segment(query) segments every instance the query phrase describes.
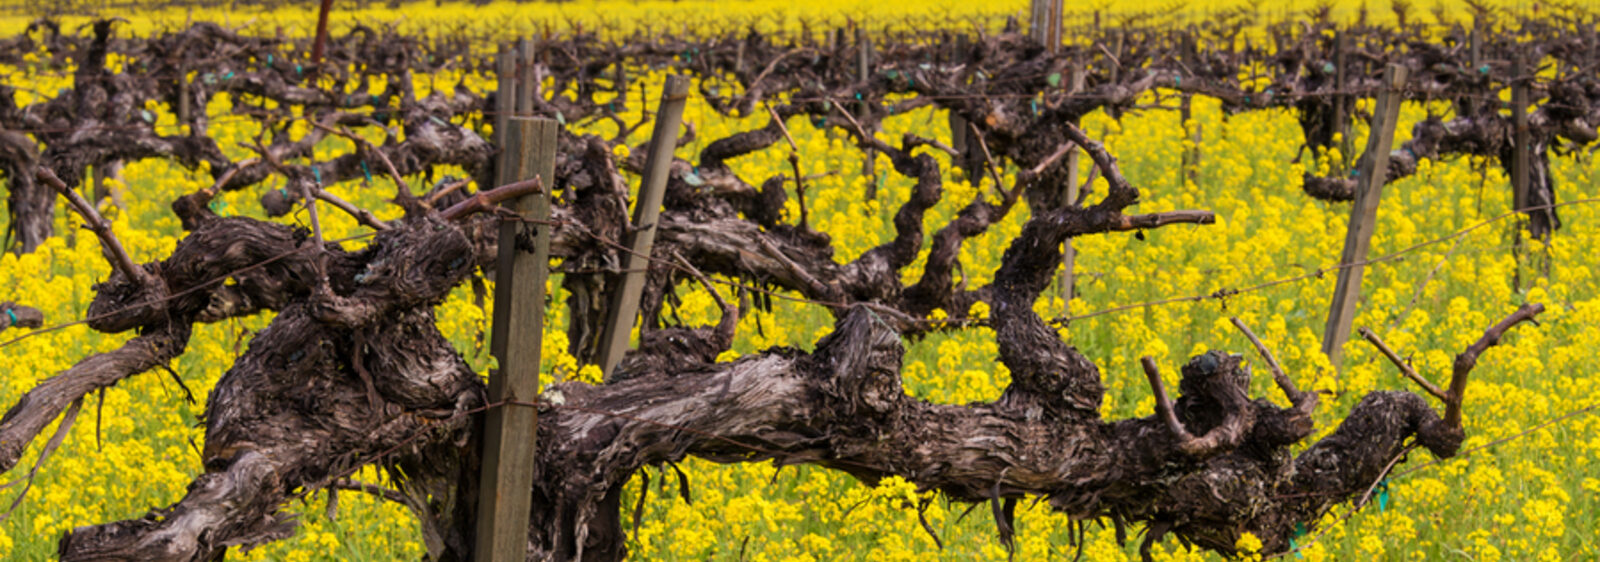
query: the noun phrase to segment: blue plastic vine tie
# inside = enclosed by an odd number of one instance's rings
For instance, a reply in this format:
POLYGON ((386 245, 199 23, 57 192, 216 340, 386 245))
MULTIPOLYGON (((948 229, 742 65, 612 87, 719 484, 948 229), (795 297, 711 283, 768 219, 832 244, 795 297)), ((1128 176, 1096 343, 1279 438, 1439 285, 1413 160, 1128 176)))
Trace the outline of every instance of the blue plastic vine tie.
POLYGON ((1181 75, 1177 76, 1175 76, 1174 81, 1174 87, 1177 88, 1181 88, 1181 75))
POLYGON ((12 308, 7 308, 5 311, 9 318, 12 326, 17 325, 19 321, 12 308))
POLYGON ((274 60, 273 55, 269 54, 267 57, 266 62, 268 66, 271 66, 274 60))
POLYGON ((1382 513, 1386 510, 1390 498, 1388 481, 1387 477, 1379 483, 1378 490, 1379 490, 1378 499, 1379 512, 1382 513))
POLYGON ((366 182, 369 184, 373 183, 373 177, 367 162, 365 160, 361 160, 361 165, 366 178, 366 182))
POLYGON ((1037 101, 1035 98, 1034 100, 1030 100, 1030 106, 1033 114, 1038 115, 1039 111, 1037 101))
POLYGON ((1297 544, 1296 539, 1300 538, 1306 535, 1307 531, 1303 522, 1297 522, 1293 534, 1289 540, 1289 544, 1292 552, 1295 552, 1296 558, 1304 558, 1304 554, 1300 552, 1300 548, 1297 544))
POLYGON ((315 180, 318 186, 322 186, 322 175, 319 167, 312 167, 314 175, 315 180))

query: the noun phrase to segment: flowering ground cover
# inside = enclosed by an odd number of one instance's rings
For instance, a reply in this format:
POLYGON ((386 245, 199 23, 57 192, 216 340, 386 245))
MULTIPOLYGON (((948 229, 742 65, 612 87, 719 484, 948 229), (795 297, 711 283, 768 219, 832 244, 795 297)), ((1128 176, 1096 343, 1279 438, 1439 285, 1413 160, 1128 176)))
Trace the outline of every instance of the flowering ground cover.
MULTIPOLYGON (((1544 426, 1558 417, 1600 404, 1600 306, 1599 253, 1600 166, 1589 151, 1552 160, 1565 225, 1549 241, 1523 240, 1526 254, 1512 252, 1519 231, 1504 173, 1479 158, 1424 162, 1418 173, 1386 187, 1373 244, 1374 256, 1394 256, 1368 267, 1356 326, 1372 327, 1424 373, 1442 379, 1456 354, 1493 322, 1527 301, 1547 304, 1538 327, 1524 327, 1480 361, 1467 391, 1465 455, 1438 463, 1427 452, 1414 451, 1360 513, 1336 507, 1304 541, 1307 560, 1380 559, 1570 560, 1593 558, 1600 487, 1600 417, 1584 413, 1544 426)), ((1206 351, 1250 349, 1227 319, 1235 315, 1254 327, 1300 387, 1323 393, 1314 439, 1325 435, 1370 390, 1410 388, 1388 361, 1362 340, 1347 344, 1343 372, 1335 372, 1319 348, 1333 275, 1311 276, 1229 296, 1126 306, 1254 287, 1336 265, 1350 206, 1311 199, 1296 187, 1305 172, 1327 170, 1327 159, 1294 161, 1303 137, 1288 111, 1254 111, 1224 116, 1215 100, 1197 97, 1191 123, 1160 109, 1086 118, 1082 127, 1118 157, 1124 174, 1142 190, 1140 213, 1203 207, 1216 212, 1218 223, 1078 239, 1078 296, 1067 302, 1049 292, 1034 305, 1044 317, 1063 317, 1060 333, 1104 370, 1103 416, 1114 419, 1150 415, 1155 405, 1136 358, 1174 365, 1206 351), (1191 181, 1180 167, 1192 128, 1201 130, 1201 167, 1191 181)), ((972 513, 894 477, 870 488, 839 472, 809 466, 721 465, 691 459, 678 467, 646 468, 650 488, 628 548, 637 559, 999 559, 1007 556, 985 508, 972 513), (680 497, 679 467, 692 495, 680 497)), ((219 377, 273 317, 269 314, 198 327, 186 353, 170 365, 187 389, 161 371, 132 378, 99 396, 34 480, 28 497, 0 526, 0 558, 48 559, 62 533, 78 526, 133 517, 177 499, 201 466, 203 401, 219 377)), ((911 180, 892 174, 866 178, 848 141, 796 119, 789 126, 810 183, 807 209, 816 229, 831 234, 841 264, 893 237, 892 211, 911 196, 911 180), (869 182, 880 185, 875 201, 861 196, 869 182)), ((240 558, 268 560, 388 560, 422 555, 417 523, 403 506, 346 491, 335 502, 320 492, 293 506, 303 528, 295 537, 240 554, 240 558)), ((0 256, 0 297, 40 308, 51 326, 83 317, 95 283, 111 272, 96 240, 64 209, 58 212, 55 237, 33 254, 0 256)), ((907 343, 904 376, 907 392, 934 403, 994 401, 1010 381, 990 331, 981 328, 941 332, 907 343)), ((126 208, 102 207, 137 263, 169 255, 182 232, 167 203, 210 184, 203 172, 151 159, 128 166, 113 184, 126 208)), ((625 11, 602 2, 570 8, 493 5, 514 22, 501 28, 454 5, 359 12, 361 17, 425 27, 456 22, 484 39, 539 31, 554 13, 630 31, 644 20, 683 22, 684 4, 646 3, 625 11)), ((0 346, 0 403, 12 403, 35 382, 126 339, 74 326, 0 346)), ((902 22, 912 12, 938 22, 1008 14, 1023 7, 827 5, 814 14, 752 2, 720 5, 725 17, 791 31, 819 19, 855 16, 902 22)), ((782 299, 742 317, 729 359, 780 344, 808 348, 834 327, 827 309, 782 299)), ((438 309, 439 328, 480 374, 493 366, 484 345, 491 310, 475 305, 471 288, 459 288, 438 309)), ((1022 502, 1017 509, 1017 557, 1027 560, 1072 556, 1069 520, 1041 503, 1022 502)), ((1020 207, 960 251, 968 284, 983 285, 1030 214, 1020 207)), ((930 230, 946 223, 983 188, 939 154, 948 194, 923 220, 930 230)), ((24 64, 0 69, 24 106, 70 83, 70 75, 24 64)), ((548 380, 599 380, 599 370, 570 357, 564 331, 549 329, 542 348, 548 380)), ((886 119, 881 138, 948 136, 945 116, 927 107, 886 119)), ((401 211, 384 201, 394 184, 380 176, 328 188, 392 221, 401 211)), ((761 126, 754 120, 729 120, 692 97, 685 114, 704 140, 761 126)), ((1090 527, 1084 549, 1090 560, 1137 559, 1136 540, 1119 546, 1114 528, 1090 527)), ((787 151, 776 147, 729 162, 742 177, 761 178, 788 170, 787 151)), ((493 76, 448 71, 412 79, 419 95, 460 84, 475 91, 493 90, 493 76)), ((236 159, 260 124, 235 116, 214 120, 210 133, 236 159)), ((689 325, 714 324, 719 312, 706 291, 686 283, 677 312, 689 325)), ((254 192, 224 193, 212 207, 217 214, 261 216, 254 192)), ((240 22, 305 29, 304 13, 229 15, 240 22)), ((1410 136, 1410 124, 1449 108, 1411 103, 1402 109, 1396 145, 1410 136)), ((327 239, 365 232, 354 218, 334 214, 321 217, 327 239)), ((1154 548, 1156 560, 1215 559, 1169 541, 1154 548)), ((565 295, 553 279, 547 326, 565 326, 565 295)), ((349 140, 330 138, 317 147, 317 159, 356 150, 349 140)), ((131 24, 143 31, 190 16, 158 12, 131 24)), ((1286 402, 1265 376, 1256 376, 1250 394, 1286 402)), ((151 105, 158 127, 180 127, 164 106, 151 105)), ((647 89, 660 87, 662 74, 638 76, 647 89)), ((636 484, 620 502, 630 511, 640 493, 636 484)), ((37 442, 19 465, 29 467, 45 443, 37 442)), ((226 114, 229 100, 218 98, 207 113, 226 114)), ((385 476, 369 470, 355 478, 380 483, 385 476)), ((692 142, 679 150, 687 158, 703 147, 692 142)), ((798 203, 790 197, 786 216, 798 216, 798 203)))

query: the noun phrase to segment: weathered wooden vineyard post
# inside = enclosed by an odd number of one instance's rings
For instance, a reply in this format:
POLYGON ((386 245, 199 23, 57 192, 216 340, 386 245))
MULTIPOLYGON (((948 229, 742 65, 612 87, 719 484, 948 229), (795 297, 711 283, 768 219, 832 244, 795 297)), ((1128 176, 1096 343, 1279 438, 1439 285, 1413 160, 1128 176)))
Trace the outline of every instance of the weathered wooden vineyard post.
POLYGON ((1400 107, 1404 98, 1401 92, 1407 78, 1407 68, 1401 65, 1389 64, 1385 70, 1383 82, 1384 88, 1378 95, 1366 149, 1358 162, 1356 190, 1335 289, 1323 339, 1323 351, 1337 370, 1341 366, 1343 345, 1349 337, 1359 298, 1361 281, 1373 234, 1382 191, 1387 175, 1387 169, 1400 107))
POLYGON ((614 84, 615 96, 612 102, 611 111, 619 113, 627 110, 627 96, 629 89, 629 82, 624 60, 619 59, 615 64, 614 84))
POLYGON ((1054 54, 1058 51, 1061 41, 1061 20, 1062 0, 1032 0, 1031 4, 1030 27, 1030 35, 1044 45, 1050 54, 1054 54))
MULTIPOLYGON (((958 164, 965 165, 968 161, 968 142, 969 134, 966 121, 957 111, 948 111, 948 123, 951 134, 951 147, 960 155, 958 164)), ((950 55, 948 63, 954 65, 958 59, 964 56, 967 45, 966 34, 957 34, 952 43, 948 44, 950 55)), ((970 182, 976 180, 974 168, 963 166, 970 182)))
MULTIPOLYGON (((1062 264, 1063 270, 1058 282, 1058 291, 1064 303, 1063 314, 1070 315, 1070 302, 1075 295, 1075 259, 1076 253, 1070 237, 1063 244, 1062 264)), ((1079 147, 1073 146, 1068 149, 1063 165, 1066 170, 1066 177, 1060 204, 1064 206, 1074 205, 1079 197, 1081 188, 1078 169, 1080 156, 1079 147)), ((1070 96, 1078 94, 1083 89, 1088 69, 1087 62, 1075 66, 1072 70, 1067 93, 1070 96)))
MULTIPOLYGON (((871 40, 867 34, 864 24, 856 29, 857 58, 857 80, 864 84, 871 79, 870 66, 873 48, 871 40)), ((875 200, 879 186, 875 169, 876 155, 874 149, 868 148, 864 150, 863 175, 869 180, 865 196, 865 200, 875 200)), ((858 118, 864 121, 869 112, 866 100, 862 100, 857 103, 856 109, 858 118)), ((866 134, 872 134, 870 130, 866 134)))
MULTIPOLYGON (((175 77, 176 87, 178 91, 178 106, 176 112, 177 119, 180 126, 189 124, 191 119, 191 99, 188 90, 188 79, 184 70, 180 69, 179 74, 175 77)), ((191 130, 190 134, 196 133, 191 130)))
MULTIPOLYGON (((985 158, 975 137, 976 133, 967 120, 952 109, 947 116, 952 141, 950 147, 957 152, 956 164, 962 168, 968 181, 975 185, 980 182, 985 168, 985 158)), ((967 60, 970 47, 969 38, 965 33, 958 33, 950 44, 948 63, 953 66, 961 64, 967 60)))
POLYGON ((1337 145, 1340 152, 1340 159, 1333 163, 1333 172, 1338 175, 1344 175, 1348 169, 1354 146, 1354 140, 1351 135, 1350 124, 1355 96, 1345 91, 1349 82, 1346 66, 1346 54, 1349 50, 1349 34, 1343 31, 1338 31, 1335 40, 1335 94, 1332 101, 1334 105, 1334 116, 1333 121, 1334 135, 1339 139, 1337 145))
POLYGON ((93 167, 92 179, 93 183, 93 200, 97 203, 110 199, 113 205, 121 209, 126 209, 121 190, 112 190, 108 184, 108 180, 122 178, 121 172, 124 166, 123 162, 119 160, 111 160, 93 167))
POLYGON ((635 204, 631 231, 625 244, 629 249, 624 259, 622 283, 612 294, 606 310, 607 316, 598 354, 605 379, 609 380, 629 345, 632 327, 637 319, 640 301, 645 282, 668 174, 682 121, 690 81, 686 76, 672 75, 667 77, 646 158, 645 171, 635 204))
POLYGON ((1527 68, 1521 52, 1513 55, 1511 71, 1511 114, 1513 126, 1512 153, 1510 180, 1513 192, 1513 210, 1519 215, 1513 226, 1513 254, 1516 264, 1513 287, 1516 291, 1522 288, 1522 264, 1526 249, 1523 243, 1531 212, 1525 211, 1530 205, 1529 193, 1531 177, 1531 139, 1526 108, 1530 102, 1527 80, 1523 75, 1527 68))
POLYGON ((497 185, 509 184, 507 172, 510 166, 506 165, 511 153, 507 150, 508 131, 511 115, 515 110, 517 84, 516 80, 517 56, 509 44, 502 46, 496 58, 497 93, 493 119, 492 142, 502 150, 496 158, 496 169, 494 181, 497 185))
MULTIPOLYGON (((503 401, 532 402, 538 395, 545 294, 550 238, 549 217, 558 123, 552 119, 508 115, 513 108, 524 114, 532 111, 532 55, 528 43, 524 43, 520 63, 512 51, 501 52, 501 70, 511 66, 513 73, 501 76, 500 84, 510 87, 499 91, 502 111, 495 118, 508 124, 495 130, 497 139, 503 139, 498 178, 515 182, 540 177, 544 182, 543 190, 510 201, 510 208, 527 221, 509 220, 500 223, 491 349, 499 364, 488 380, 488 399, 492 404, 503 401), (519 241, 531 238, 531 248, 519 241)), ((490 409, 485 415, 480 495, 477 510, 474 558, 480 561, 504 562, 525 560, 535 457, 536 409, 520 405, 507 405, 490 409)))
MULTIPOLYGON (((1181 151, 1181 170, 1186 181, 1192 183, 1197 181, 1200 162, 1200 145, 1202 141, 1202 132, 1198 123, 1193 121, 1192 104, 1193 93, 1180 91, 1180 114, 1181 126, 1185 133, 1184 145, 1181 151)), ((1191 25, 1183 36, 1181 56, 1189 60, 1193 66, 1198 67, 1198 47, 1195 41, 1196 29, 1191 25)))

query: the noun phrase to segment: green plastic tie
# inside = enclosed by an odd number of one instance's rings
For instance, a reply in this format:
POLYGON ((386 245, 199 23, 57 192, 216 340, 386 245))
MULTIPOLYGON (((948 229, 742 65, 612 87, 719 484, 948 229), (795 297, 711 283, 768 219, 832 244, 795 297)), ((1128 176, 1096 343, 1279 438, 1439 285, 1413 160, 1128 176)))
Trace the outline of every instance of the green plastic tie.
POLYGON ((1386 478, 1379 483, 1378 490, 1379 490, 1378 499, 1379 512, 1383 513, 1386 509, 1388 505, 1390 497, 1388 479, 1386 478))
POLYGON ((312 167, 315 180, 318 186, 322 186, 322 175, 319 167, 312 167))
POLYGON ((1307 531, 1303 522, 1297 522, 1293 534, 1289 540, 1289 544, 1291 551, 1295 553, 1296 558, 1304 558, 1304 554, 1300 552, 1300 548, 1297 543, 1296 539, 1300 538, 1306 535, 1307 531))
POLYGON ((19 323, 19 319, 11 308, 7 308, 5 311, 10 320, 11 325, 15 326, 19 323))
POLYGON ((367 162, 364 160, 361 161, 361 166, 366 177, 366 181, 369 185, 373 183, 373 177, 367 162))

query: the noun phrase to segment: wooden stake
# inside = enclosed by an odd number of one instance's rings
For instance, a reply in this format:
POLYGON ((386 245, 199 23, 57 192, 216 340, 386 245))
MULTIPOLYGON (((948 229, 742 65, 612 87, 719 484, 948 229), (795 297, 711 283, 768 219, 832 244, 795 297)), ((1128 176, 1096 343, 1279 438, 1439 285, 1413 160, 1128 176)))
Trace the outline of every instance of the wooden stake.
POLYGON ((508 131, 511 115, 515 110, 517 80, 515 79, 517 60, 515 52, 508 46, 503 46, 496 59, 498 84, 492 134, 494 145, 502 150, 496 159, 496 173, 493 183, 500 185, 511 183, 509 171, 511 167, 508 163, 512 157, 508 149, 508 131))
MULTIPOLYGON (((859 82, 865 83, 871 79, 870 63, 872 56, 873 46, 863 26, 856 29, 857 55, 857 73, 859 82)), ((875 170, 876 155, 874 150, 870 148, 864 148, 863 175, 869 180, 865 196, 865 200, 875 200, 877 194, 878 182, 875 170)), ((857 103, 856 109, 858 116, 865 118, 869 112, 866 100, 857 103)))
POLYGON ((1511 112, 1514 129, 1511 177, 1514 199, 1513 203, 1516 210, 1524 209, 1528 204, 1528 194, 1531 171, 1531 162, 1530 139, 1526 109, 1529 103, 1529 94, 1527 84, 1521 75, 1525 68, 1520 59, 1514 60, 1512 68, 1511 101, 1511 112))
POLYGON ((311 58, 311 73, 316 73, 321 64, 328 35, 328 20, 333 0, 321 0, 317 26, 311 58))
MULTIPOLYGON (((951 134, 951 141, 950 145, 958 154, 956 165, 962 167, 969 181, 975 184, 981 181, 981 172, 970 152, 972 148, 969 141, 969 133, 966 120, 955 111, 951 110, 948 114, 948 123, 951 134)), ((950 64, 955 65, 954 61, 967 49, 967 38, 965 34, 957 35, 951 46, 950 64)))
POLYGON ((1385 90, 1379 94, 1366 150, 1358 162, 1356 195, 1352 208, 1339 272, 1323 339, 1323 350, 1337 370, 1342 363, 1342 345, 1349 337, 1360 293, 1361 280, 1369 250, 1382 191, 1387 175, 1387 168, 1400 106, 1404 99, 1400 92, 1407 80, 1407 68, 1401 65, 1389 64, 1384 73, 1385 90))
POLYGON ((644 286, 667 179, 688 95, 689 78, 679 75, 672 75, 667 78, 648 151, 644 175, 635 205, 631 231, 627 245, 631 249, 624 258, 625 266, 621 285, 612 293, 607 312, 607 318, 598 356, 606 380, 610 380, 615 368, 630 345, 631 331, 639 313, 639 302, 644 286))
MULTIPOLYGON (((548 275, 550 227, 533 221, 548 221, 550 205, 548 188, 516 198, 509 207, 530 223, 511 219, 500 223, 491 351, 501 366, 489 374, 488 398, 491 403, 506 401, 531 402, 538 397, 546 279, 548 275), (520 242, 533 232, 531 248, 520 242)), ((480 498, 478 504, 474 556, 477 561, 504 562, 525 560, 536 446, 537 409, 519 405, 506 405, 490 409, 485 416, 480 498)), ((553 119, 518 117, 510 120, 508 153, 518 156, 506 166, 516 179, 553 178, 558 125, 553 119)))
POLYGON ((1334 134, 1340 138, 1337 145, 1340 151, 1340 160, 1334 164, 1334 172, 1344 174, 1348 168, 1354 144, 1350 129, 1350 125, 1354 96, 1343 92, 1349 82, 1346 67, 1346 54, 1349 49, 1349 34, 1339 31, 1336 40, 1335 65, 1335 89, 1341 92, 1333 96, 1334 110, 1333 124, 1334 134))
MULTIPOLYGON (((1075 297, 1075 249, 1070 238, 1064 242, 1062 259, 1063 271, 1058 281, 1058 290, 1064 303, 1063 316, 1070 316, 1070 301, 1075 297)), ((1068 206, 1075 204, 1080 195, 1080 180, 1078 171, 1080 152, 1077 146, 1068 149, 1064 164, 1066 171, 1065 189, 1059 205, 1068 206)), ((1073 68, 1068 94, 1073 95, 1078 93, 1083 89, 1087 72, 1087 64, 1080 64, 1077 68, 1073 68)))
POLYGON ((1531 175, 1531 157, 1529 127, 1526 109, 1529 103, 1528 86, 1522 75, 1526 68, 1520 56, 1515 55, 1512 64, 1511 99, 1510 103, 1513 126, 1513 139, 1510 182, 1513 192, 1513 209, 1520 213, 1512 228, 1512 251, 1515 261, 1513 289, 1520 291, 1522 279, 1523 235, 1532 214, 1521 211, 1529 205, 1529 194, 1531 175))

